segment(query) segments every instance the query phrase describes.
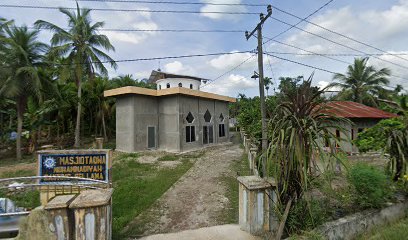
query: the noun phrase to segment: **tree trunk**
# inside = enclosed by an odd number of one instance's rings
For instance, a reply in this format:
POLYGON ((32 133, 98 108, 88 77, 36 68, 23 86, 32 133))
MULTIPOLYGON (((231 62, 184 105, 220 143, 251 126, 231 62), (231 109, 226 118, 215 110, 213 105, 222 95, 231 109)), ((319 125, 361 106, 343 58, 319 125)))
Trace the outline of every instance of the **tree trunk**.
POLYGON ((17 107, 17 128, 16 147, 16 156, 17 160, 21 160, 22 156, 21 147, 22 144, 21 143, 22 132, 23 122, 24 100, 20 98, 19 98, 16 105, 17 107))
POLYGON ((77 94, 78 98, 77 115, 76 120, 75 137, 75 148, 79 148, 80 146, 80 139, 81 115, 82 108, 81 101, 81 90, 82 84, 80 78, 78 81, 78 92, 77 94))
POLYGON ((103 110, 102 113, 102 125, 104 137, 105 142, 109 141, 108 140, 107 134, 106 131, 106 127, 104 115, 103 110))
POLYGON ((281 239, 284 229, 289 212, 290 209, 292 204, 293 199, 291 198, 290 198, 287 204, 281 221, 277 232, 276 239, 279 240, 281 239))

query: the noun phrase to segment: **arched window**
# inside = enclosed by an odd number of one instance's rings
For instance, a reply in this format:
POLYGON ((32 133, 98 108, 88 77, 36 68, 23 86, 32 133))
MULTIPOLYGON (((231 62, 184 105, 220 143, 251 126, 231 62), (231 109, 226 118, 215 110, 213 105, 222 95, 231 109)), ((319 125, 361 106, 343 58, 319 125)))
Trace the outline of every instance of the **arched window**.
POLYGON ((182 83, 180 83, 179 82, 178 87, 182 87, 182 83))
POLYGON ((190 84, 190 89, 193 89, 193 84, 190 84))
POLYGON ((170 88, 170 83, 167 83, 166 88, 170 88))

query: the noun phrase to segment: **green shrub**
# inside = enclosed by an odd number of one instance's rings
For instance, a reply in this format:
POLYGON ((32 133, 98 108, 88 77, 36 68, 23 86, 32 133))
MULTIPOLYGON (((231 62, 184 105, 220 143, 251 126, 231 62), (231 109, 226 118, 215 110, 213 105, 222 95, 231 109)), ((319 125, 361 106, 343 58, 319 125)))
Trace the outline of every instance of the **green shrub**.
POLYGON ((326 209, 327 203, 322 200, 312 200, 307 201, 305 200, 301 200, 295 203, 290 210, 285 227, 287 231, 290 235, 296 233, 298 234, 306 230, 311 230, 325 222, 329 217, 329 213, 326 209))
POLYGON ((374 208, 381 207, 390 195, 391 193, 390 182, 387 176, 380 170, 366 164, 362 163, 358 163, 350 169, 348 176, 349 182, 354 189, 355 193, 355 203, 364 208, 374 208))
POLYGON ((358 138, 354 142, 358 148, 360 152, 377 151, 381 150, 385 148, 390 131, 398 129, 403 129, 405 125, 401 118, 394 118, 390 119, 386 119, 381 121, 373 127, 366 130, 358 134, 358 138))

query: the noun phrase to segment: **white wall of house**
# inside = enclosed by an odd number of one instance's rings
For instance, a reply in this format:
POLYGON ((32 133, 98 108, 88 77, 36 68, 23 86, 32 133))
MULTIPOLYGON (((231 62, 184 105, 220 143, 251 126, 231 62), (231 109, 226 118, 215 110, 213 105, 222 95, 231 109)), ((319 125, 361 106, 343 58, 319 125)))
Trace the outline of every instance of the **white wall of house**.
POLYGON ((161 79, 156 81, 157 86, 157 90, 165 89, 168 88, 168 83, 170 88, 179 87, 179 84, 183 85, 182 86, 182 87, 195 90, 199 90, 201 83, 202 82, 197 80, 185 78, 167 78, 165 79, 161 79))

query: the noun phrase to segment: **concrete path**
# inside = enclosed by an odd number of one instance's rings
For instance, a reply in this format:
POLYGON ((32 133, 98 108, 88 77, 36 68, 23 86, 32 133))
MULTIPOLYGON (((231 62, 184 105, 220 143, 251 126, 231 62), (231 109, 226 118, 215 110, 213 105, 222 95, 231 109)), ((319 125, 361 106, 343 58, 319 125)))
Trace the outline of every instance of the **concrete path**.
POLYGON ((130 223, 125 231, 139 228, 139 233, 134 232, 130 234, 146 236, 152 234, 176 232, 225 224, 221 221, 223 214, 228 206, 229 200, 226 196, 226 187, 221 177, 227 176, 237 176, 230 167, 233 162, 241 159, 243 151, 238 144, 227 144, 224 145, 207 148, 204 155, 195 161, 194 166, 183 176, 149 209, 138 216, 134 221, 130 223))
POLYGON ((238 225, 234 225, 230 224, 231 225, 224 225, 202 228, 192 230, 188 230, 176 233, 162 234, 152 235, 141 239, 145 240, 204 240, 260 240, 260 238, 253 236, 246 232, 241 230, 238 225))

